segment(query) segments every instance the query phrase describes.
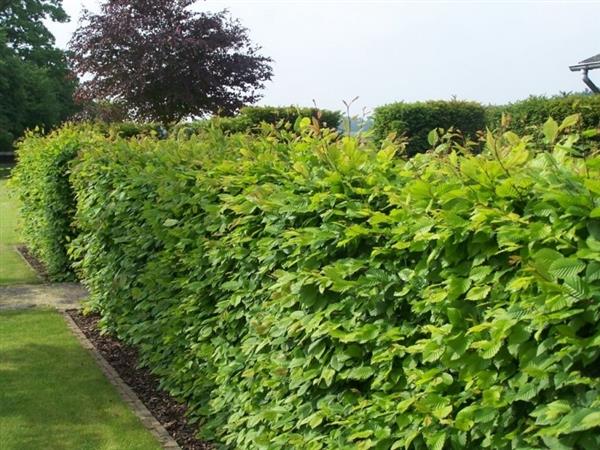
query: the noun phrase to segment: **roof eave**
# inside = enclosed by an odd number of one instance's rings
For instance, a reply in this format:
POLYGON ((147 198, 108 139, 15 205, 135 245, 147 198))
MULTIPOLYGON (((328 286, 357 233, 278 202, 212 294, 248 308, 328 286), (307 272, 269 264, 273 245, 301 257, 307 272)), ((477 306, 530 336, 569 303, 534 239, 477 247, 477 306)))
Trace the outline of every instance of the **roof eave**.
POLYGON ((595 62, 582 64, 577 64, 569 67, 571 71, 590 70, 596 69, 600 68, 600 60, 599 62, 595 62))

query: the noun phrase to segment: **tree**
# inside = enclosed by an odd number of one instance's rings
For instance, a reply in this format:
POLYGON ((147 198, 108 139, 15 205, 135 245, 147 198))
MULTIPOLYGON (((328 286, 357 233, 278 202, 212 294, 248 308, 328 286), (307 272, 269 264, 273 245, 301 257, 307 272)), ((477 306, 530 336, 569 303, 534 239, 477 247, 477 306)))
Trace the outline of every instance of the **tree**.
POLYGON ((84 80, 78 94, 85 100, 108 100, 125 102, 134 118, 143 120, 176 121, 187 116, 202 116, 208 113, 234 113, 243 105, 257 101, 260 97, 258 91, 271 76, 270 58, 259 55, 259 48, 251 44, 247 30, 225 12, 213 13, 200 13, 189 10, 196 0, 108 0, 97 14, 86 12, 69 45, 74 55, 74 69, 84 80))
POLYGON ((14 140, 19 138, 27 128, 40 127, 49 128, 59 123, 74 112, 73 94, 76 86, 76 80, 69 70, 65 52, 55 47, 54 37, 43 23, 44 19, 63 22, 69 19, 62 7, 60 0, 3 0, 0 4, 0 151, 10 150, 14 140))
POLYGON ((0 11, 0 28, 4 31, 7 44, 21 57, 30 61, 40 57, 44 52, 56 53, 54 45, 55 41, 54 37, 44 24, 43 20, 49 20, 57 22, 65 22, 69 19, 63 8, 61 0, 2 0, 0 11))

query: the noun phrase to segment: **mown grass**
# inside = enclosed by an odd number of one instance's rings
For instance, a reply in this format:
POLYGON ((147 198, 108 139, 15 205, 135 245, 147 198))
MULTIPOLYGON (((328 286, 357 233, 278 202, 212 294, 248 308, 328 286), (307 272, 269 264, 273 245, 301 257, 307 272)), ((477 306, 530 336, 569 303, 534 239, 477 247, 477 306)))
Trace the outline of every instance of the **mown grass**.
POLYGON ((35 283, 41 281, 15 250, 15 245, 20 242, 19 234, 17 230, 19 218, 18 215, 18 200, 9 195, 8 184, 8 178, 10 171, 9 166, 0 166, 0 285, 23 283, 35 283))
POLYGON ((0 449, 6 450, 72 449, 83 450, 135 449, 146 450, 160 449, 159 445, 134 414, 123 402, 89 355, 69 332, 60 314, 53 311, 36 310, 0 312, 0 449))

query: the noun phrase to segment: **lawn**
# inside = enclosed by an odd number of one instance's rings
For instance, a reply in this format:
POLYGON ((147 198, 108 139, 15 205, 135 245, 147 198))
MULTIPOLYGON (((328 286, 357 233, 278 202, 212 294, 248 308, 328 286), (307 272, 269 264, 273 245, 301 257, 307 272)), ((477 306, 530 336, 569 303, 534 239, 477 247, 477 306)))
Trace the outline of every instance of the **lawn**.
POLYGON ((41 281, 23 260, 14 248, 16 244, 20 242, 19 235, 17 231, 18 217, 18 201, 13 197, 9 196, 8 187, 8 180, 9 168, 5 166, 0 166, 0 285, 23 283, 36 283, 41 281))
POLYGON ((62 316, 58 312, 44 310, 0 312, 0 448, 4 450, 79 449, 137 449, 144 450, 161 449, 159 445, 134 414, 121 400, 113 387, 106 379, 88 352, 82 348, 67 328, 62 316))

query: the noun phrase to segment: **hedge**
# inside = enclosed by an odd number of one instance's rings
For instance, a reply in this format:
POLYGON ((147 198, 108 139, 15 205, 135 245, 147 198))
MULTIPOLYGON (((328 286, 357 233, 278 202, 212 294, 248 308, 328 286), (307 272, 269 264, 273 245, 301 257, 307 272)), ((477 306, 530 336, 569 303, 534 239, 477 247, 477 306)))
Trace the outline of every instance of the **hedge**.
POLYGON ((196 134, 211 128, 217 128, 227 133, 241 133, 248 132, 259 133, 264 124, 274 125, 283 124, 294 126, 304 117, 313 117, 319 122, 320 126, 336 130, 341 125, 341 112, 335 111, 295 106, 281 107, 264 106, 262 107, 245 107, 241 109, 238 115, 231 117, 216 117, 189 123, 183 123, 176 126, 173 131, 176 136, 196 134))
POLYGON ((255 125, 263 122, 271 124, 275 124, 281 121, 293 124, 300 118, 309 117, 313 117, 317 119, 321 125, 333 129, 337 129, 341 122, 341 113, 338 111, 334 111, 322 109, 292 106, 282 107, 277 107, 265 106, 263 107, 245 107, 240 110, 240 115, 247 118, 249 122, 255 125))
POLYGON ((502 112, 510 116, 510 128, 515 132, 522 134, 531 132, 550 117, 560 121, 564 120, 567 116, 578 113, 582 115, 583 120, 581 124, 582 128, 600 128, 600 95, 578 95, 574 94, 547 98, 543 96, 532 96, 527 99, 506 105, 500 106, 491 106, 486 108, 486 122, 489 128, 495 128, 500 126, 502 112))
POLYGON ((380 149, 363 140, 315 131, 304 120, 300 136, 283 130, 276 136, 225 136, 218 130, 187 140, 101 140, 80 154, 69 177, 77 200, 76 225, 80 233, 69 250, 92 293, 90 306, 102 314, 102 326, 139 348, 143 363, 151 367, 165 388, 186 402, 202 433, 227 448, 370 448, 451 449, 600 448, 600 149, 567 131, 576 126, 577 116, 562 123, 546 122, 543 148, 510 132, 487 136, 486 150, 474 156, 442 136, 436 150, 404 161, 390 144, 380 149))
POLYGON ((75 201, 68 175, 71 161, 75 158, 81 147, 95 140, 100 140, 104 137, 96 133, 91 126, 77 126, 68 125, 45 136, 36 131, 27 133, 24 140, 17 143, 16 153, 18 164, 12 172, 12 186, 16 188, 21 204, 20 214, 23 220, 21 235, 30 250, 43 262, 51 280, 58 281, 73 279, 73 273, 66 247, 75 234, 72 224, 75 208, 75 201))
POLYGON ((71 186, 68 181, 71 163, 82 149, 104 142, 120 138, 139 138, 143 137, 155 139, 166 137, 167 131, 158 124, 139 124, 127 122, 106 123, 97 122, 93 123, 66 124, 60 129, 45 135, 38 130, 29 132, 24 140, 17 143, 16 152, 18 164, 13 172, 13 184, 20 199, 21 207, 20 213, 23 218, 23 227, 22 234, 26 244, 44 265, 52 281, 72 280, 74 275, 67 252, 68 243, 77 234, 72 225, 75 208, 75 201, 71 186))
POLYGON ((429 132, 435 128, 442 128, 446 129, 453 127, 459 130, 468 138, 474 138, 477 132, 485 129, 485 108, 478 103, 452 100, 454 101, 433 101, 410 103, 399 102, 375 108, 373 117, 374 121, 373 132, 376 141, 381 142, 391 133, 395 133, 399 137, 406 137, 408 141, 407 150, 410 155, 423 152, 430 148, 427 137, 429 132))

